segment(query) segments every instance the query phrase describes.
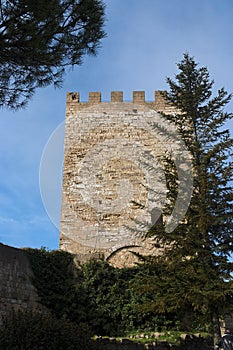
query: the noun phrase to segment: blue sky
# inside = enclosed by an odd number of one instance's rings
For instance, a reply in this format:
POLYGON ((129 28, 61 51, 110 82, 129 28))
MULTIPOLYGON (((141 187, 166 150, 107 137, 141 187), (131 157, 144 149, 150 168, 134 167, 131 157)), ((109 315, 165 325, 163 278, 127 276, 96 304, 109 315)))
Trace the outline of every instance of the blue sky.
MULTIPOLYGON (((0 242, 17 247, 39 247, 44 246, 50 249, 57 249, 59 242, 59 222, 61 195, 61 181, 63 133, 65 116, 65 94, 70 91, 80 91, 82 102, 87 100, 89 91, 102 91, 102 100, 109 101, 111 91, 124 90, 124 100, 132 100, 132 90, 145 90, 147 100, 153 100, 154 90, 167 90, 166 76, 173 77, 177 71, 176 63, 182 59, 183 53, 187 51, 202 66, 207 66, 211 76, 215 81, 214 92, 223 86, 229 93, 233 93, 233 4, 232 0, 142 0, 106 0, 106 29, 108 37, 104 39, 96 57, 85 57, 83 65, 67 72, 62 89, 55 90, 51 87, 38 90, 26 109, 18 112, 0 111, 0 242), (45 155, 52 150, 55 160, 42 158, 43 175, 42 184, 42 198, 39 177, 41 160, 46 144, 50 140, 45 155), (47 184, 43 182, 47 174, 47 184)), ((227 111, 233 111, 233 101, 227 107, 227 111)), ((233 134, 233 124, 228 125, 233 134)))

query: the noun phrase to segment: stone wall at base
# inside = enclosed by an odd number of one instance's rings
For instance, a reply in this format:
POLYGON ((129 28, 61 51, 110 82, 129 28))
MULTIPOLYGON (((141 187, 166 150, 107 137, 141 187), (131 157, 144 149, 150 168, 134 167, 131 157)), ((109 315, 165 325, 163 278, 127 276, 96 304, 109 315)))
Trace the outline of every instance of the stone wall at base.
POLYGON ((0 324, 3 317, 13 310, 42 310, 43 308, 39 303, 39 298, 36 290, 31 281, 32 271, 27 256, 26 251, 1 244, 0 245, 0 324))

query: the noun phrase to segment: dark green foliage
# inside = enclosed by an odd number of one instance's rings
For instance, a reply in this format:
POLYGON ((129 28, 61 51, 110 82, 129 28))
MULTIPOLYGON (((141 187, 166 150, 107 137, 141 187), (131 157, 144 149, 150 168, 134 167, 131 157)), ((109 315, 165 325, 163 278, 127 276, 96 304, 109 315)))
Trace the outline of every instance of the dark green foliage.
POLYGON ((71 294, 74 287, 73 266, 73 256, 67 252, 61 251, 52 251, 50 252, 43 248, 39 250, 35 249, 28 249, 27 252, 29 255, 34 275, 33 278, 33 283, 37 289, 41 298, 42 303, 48 307, 53 309, 55 314, 58 315, 61 311, 62 304, 66 301, 69 302, 69 295, 71 294))
MULTIPOLYGON (((225 122, 232 118, 232 114, 224 112, 224 109, 232 97, 223 89, 219 90, 216 97, 212 97, 213 81, 209 81, 209 74, 206 67, 200 69, 193 58, 185 54, 183 60, 178 64, 179 72, 176 76, 176 81, 167 79, 170 89, 168 100, 180 109, 180 113, 166 117, 175 123, 192 156, 194 178, 192 199, 183 222, 172 232, 166 232, 162 224, 158 230, 155 226, 152 231, 162 243, 170 246, 163 256, 152 259, 149 264, 153 272, 149 278, 145 278, 142 284, 143 288, 147 285, 153 296, 153 302, 150 306, 161 312, 173 312, 178 313, 187 311, 194 314, 202 324, 214 324, 216 320, 226 312, 231 312, 233 307, 232 263, 229 258, 233 251, 232 188, 230 182, 233 178, 232 165, 232 140, 228 130, 224 128, 225 122)), ((177 177, 175 173, 171 173, 173 166, 171 159, 167 159, 166 172, 171 174, 168 178, 170 192, 173 199, 172 203, 176 200, 177 184, 177 177)), ((166 208, 168 213, 170 208, 166 208)))
POLYGON ((41 249, 27 249, 33 270, 33 283, 37 289, 42 303, 51 310, 54 315, 59 318, 64 317, 69 319, 78 323, 86 321, 86 312, 89 308, 89 300, 82 286, 82 275, 81 270, 74 265, 73 259, 73 255, 64 251, 48 251, 43 248, 41 249))
POLYGON ((14 313, 5 319, 0 327, 0 350, 65 350, 89 350, 93 349, 92 344, 90 331, 86 325, 82 324, 78 325, 63 319, 58 320, 49 314, 45 315, 39 313, 25 312, 14 313))
POLYGON ((83 278, 83 282, 82 286, 86 294, 90 297, 86 321, 92 328, 95 334, 114 336, 119 335, 123 336, 129 332, 136 331, 160 331, 163 329, 171 328, 176 326, 176 321, 172 315, 159 313, 155 308, 146 308, 145 305, 150 305, 153 300, 153 291, 148 291, 144 293, 138 286, 145 276, 150 277, 151 270, 144 267, 144 265, 133 268, 128 268, 118 269, 113 267, 103 260, 92 260, 82 266, 83 278))
POLYGON ((154 321, 155 315, 153 314, 145 313, 143 309, 139 308, 142 302, 141 297, 132 287, 133 281, 137 278, 138 268, 130 268, 118 269, 111 266, 106 262, 93 260, 84 265, 82 269, 83 270, 84 278, 83 286, 87 294, 91 300, 92 306, 90 310, 89 322, 97 334, 105 335, 123 335, 135 329, 154 329, 155 326, 154 321))
POLYGON ((61 85, 66 66, 81 65, 84 54, 95 54, 102 38, 106 35, 103 30, 104 18, 104 3, 100 0, 39 0, 35 1, 27 0, 2 0, 0 6, 0 106, 15 109, 24 106, 34 93, 37 87, 43 87, 52 84, 56 87, 61 85))
POLYGON ((73 256, 67 252, 61 251, 48 251, 43 248, 41 249, 29 249, 28 251, 34 275, 33 282, 38 291, 42 304, 46 306, 57 318, 65 318, 77 324, 84 322, 90 326, 93 334, 114 336, 117 335, 123 335, 136 329, 141 330, 154 330, 163 328, 166 322, 163 315, 157 315, 157 312, 148 310, 142 307, 146 301, 151 303, 151 294, 143 294, 134 287, 140 275, 141 268, 137 267, 133 268, 117 269, 102 260, 92 260, 81 266, 75 266, 73 262, 73 256))
POLYGON ((160 262, 140 265, 134 268, 117 269, 102 260, 92 260, 81 266, 75 266, 73 262, 73 256, 67 252, 59 251, 47 251, 43 249, 29 249, 29 254, 34 274, 33 282, 37 289, 42 303, 59 319, 67 319, 77 324, 85 323, 90 326, 92 334, 114 336, 119 335, 123 336, 129 332, 136 331, 157 331, 173 329, 179 329, 191 331, 195 329, 200 330, 200 325, 208 321, 208 317, 203 317, 202 313, 192 307, 189 297, 193 294, 193 300, 199 299, 203 306, 203 312, 205 312, 206 295, 210 299, 208 293, 213 293, 217 284, 216 280, 210 276, 210 284, 206 284, 206 289, 198 289, 202 284, 202 275, 198 276, 194 273, 192 264, 187 268, 186 264, 170 263, 170 271, 167 265, 160 262), (197 277, 201 280, 195 285, 196 293, 192 289, 188 295, 187 290, 197 277), (182 278, 179 288, 177 284, 177 275, 182 278), (176 296, 179 289, 180 299, 176 296))
POLYGON ((213 81, 209 81, 209 74, 206 67, 198 68, 198 64, 186 53, 183 60, 178 65, 180 73, 176 75, 177 83, 168 78, 170 89, 168 97, 176 106, 180 108, 182 113, 171 117, 181 133, 193 157, 194 186, 192 199, 186 218, 186 224, 181 225, 175 233, 177 243, 181 237, 180 246, 184 256, 188 255, 201 254, 200 259, 208 259, 203 262, 215 265, 222 278, 228 279, 233 266, 227 261, 233 250, 233 240, 232 203, 233 199, 231 181, 233 177, 232 158, 232 149, 233 141, 228 130, 224 128, 225 122, 231 119, 233 115, 224 111, 232 96, 228 94, 224 89, 220 89, 216 97, 212 97, 213 81), (188 245, 184 251, 186 240, 188 245))
POLYGON ((88 322, 95 331, 96 334, 104 335, 116 335, 123 331, 125 326, 125 322, 122 318, 122 314, 124 307, 128 304, 129 296, 129 291, 127 290, 128 278, 122 280, 119 275, 117 270, 106 262, 101 260, 91 260, 91 261, 82 266, 83 278, 83 287, 90 300, 90 307, 87 312, 88 314, 88 322))
POLYGON ((142 307, 145 312, 164 315, 167 321, 169 321, 172 329, 177 323, 182 331, 211 331, 210 327, 213 318, 232 311, 232 283, 225 281, 219 275, 218 269, 214 267, 204 260, 200 260, 200 256, 192 259, 187 259, 180 260, 180 256, 172 257, 166 253, 167 260, 163 260, 161 257, 155 258, 149 263, 150 269, 147 274, 143 274, 139 276, 135 287, 142 296, 149 295, 148 299, 144 299, 142 307))

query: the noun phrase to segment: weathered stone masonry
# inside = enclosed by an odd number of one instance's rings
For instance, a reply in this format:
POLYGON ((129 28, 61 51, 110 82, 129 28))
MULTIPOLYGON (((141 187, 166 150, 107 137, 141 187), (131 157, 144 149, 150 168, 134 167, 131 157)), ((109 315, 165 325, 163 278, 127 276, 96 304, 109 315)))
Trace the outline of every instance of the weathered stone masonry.
MULTIPOLYGON (((66 122, 65 149, 63 177, 63 193, 60 232, 60 248, 76 254, 80 260, 84 261, 94 256, 103 255, 117 266, 130 265, 135 259, 130 252, 134 251, 146 254, 151 253, 153 249, 152 241, 142 239, 141 233, 135 227, 134 222, 143 218, 150 222, 152 209, 148 195, 148 188, 150 184, 157 189, 157 203, 153 204, 156 212, 160 212, 165 194, 164 181, 147 172, 144 154, 150 154, 156 160, 163 153, 166 146, 166 141, 161 142, 155 134, 151 125, 155 123, 162 126, 161 116, 158 112, 169 114, 175 111, 174 107, 166 102, 166 93, 162 91, 155 91, 155 101, 146 103, 144 91, 133 91, 133 102, 123 102, 123 91, 112 91, 110 102, 101 102, 101 92, 90 92, 88 102, 80 102, 80 97, 78 92, 67 93, 66 108, 66 122)), ((156 163, 160 175, 155 175, 161 177, 162 170, 160 165, 156 163)), ((155 249, 153 253, 159 253, 155 249)))
POLYGON ((31 281, 32 271, 25 251, 15 248, 0 244, 0 323, 3 316, 8 314, 12 310, 30 310, 43 309, 39 302, 38 294, 31 281))

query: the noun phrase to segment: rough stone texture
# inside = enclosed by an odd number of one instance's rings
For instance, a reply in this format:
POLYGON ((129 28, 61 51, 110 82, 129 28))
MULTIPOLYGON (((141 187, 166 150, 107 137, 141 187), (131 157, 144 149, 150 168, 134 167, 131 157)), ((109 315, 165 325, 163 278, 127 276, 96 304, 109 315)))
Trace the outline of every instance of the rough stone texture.
POLYGON ((42 309, 42 307, 39 303, 39 299, 36 291, 34 287, 31 282, 32 271, 28 260, 25 251, 11 247, 0 244, 0 323, 3 316, 13 310, 19 310, 42 309))
POLYGON ((165 151, 169 150, 174 140, 169 139, 163 132, 162 128, 169 129, 168 125, 158 112, 171 113, 177 112, 173 106, 166 102, 166 91, 155 91, 155 100, 151 102, 145 102, 145 91, 133 91, 133 102, 123 102, 123 92, 114 90, 111 94, 111 102, 101 102, 101 92, 89 92, 89 102, 80 102, 80 97, 78 92, 67 93, 66 112, 66 126, 64 160, 62 206, 60 230, 60 248, 76 254, 82 262, 99 255, 103 256, 116 266, 130 266, 138 260, 131 252, 146 254, 157 254, 162 252, 154 247, 153 240, 143 238, 149 227, 153 226, 160 217, 166 196, 166 187, 163 169, 159 160, 165 151))

